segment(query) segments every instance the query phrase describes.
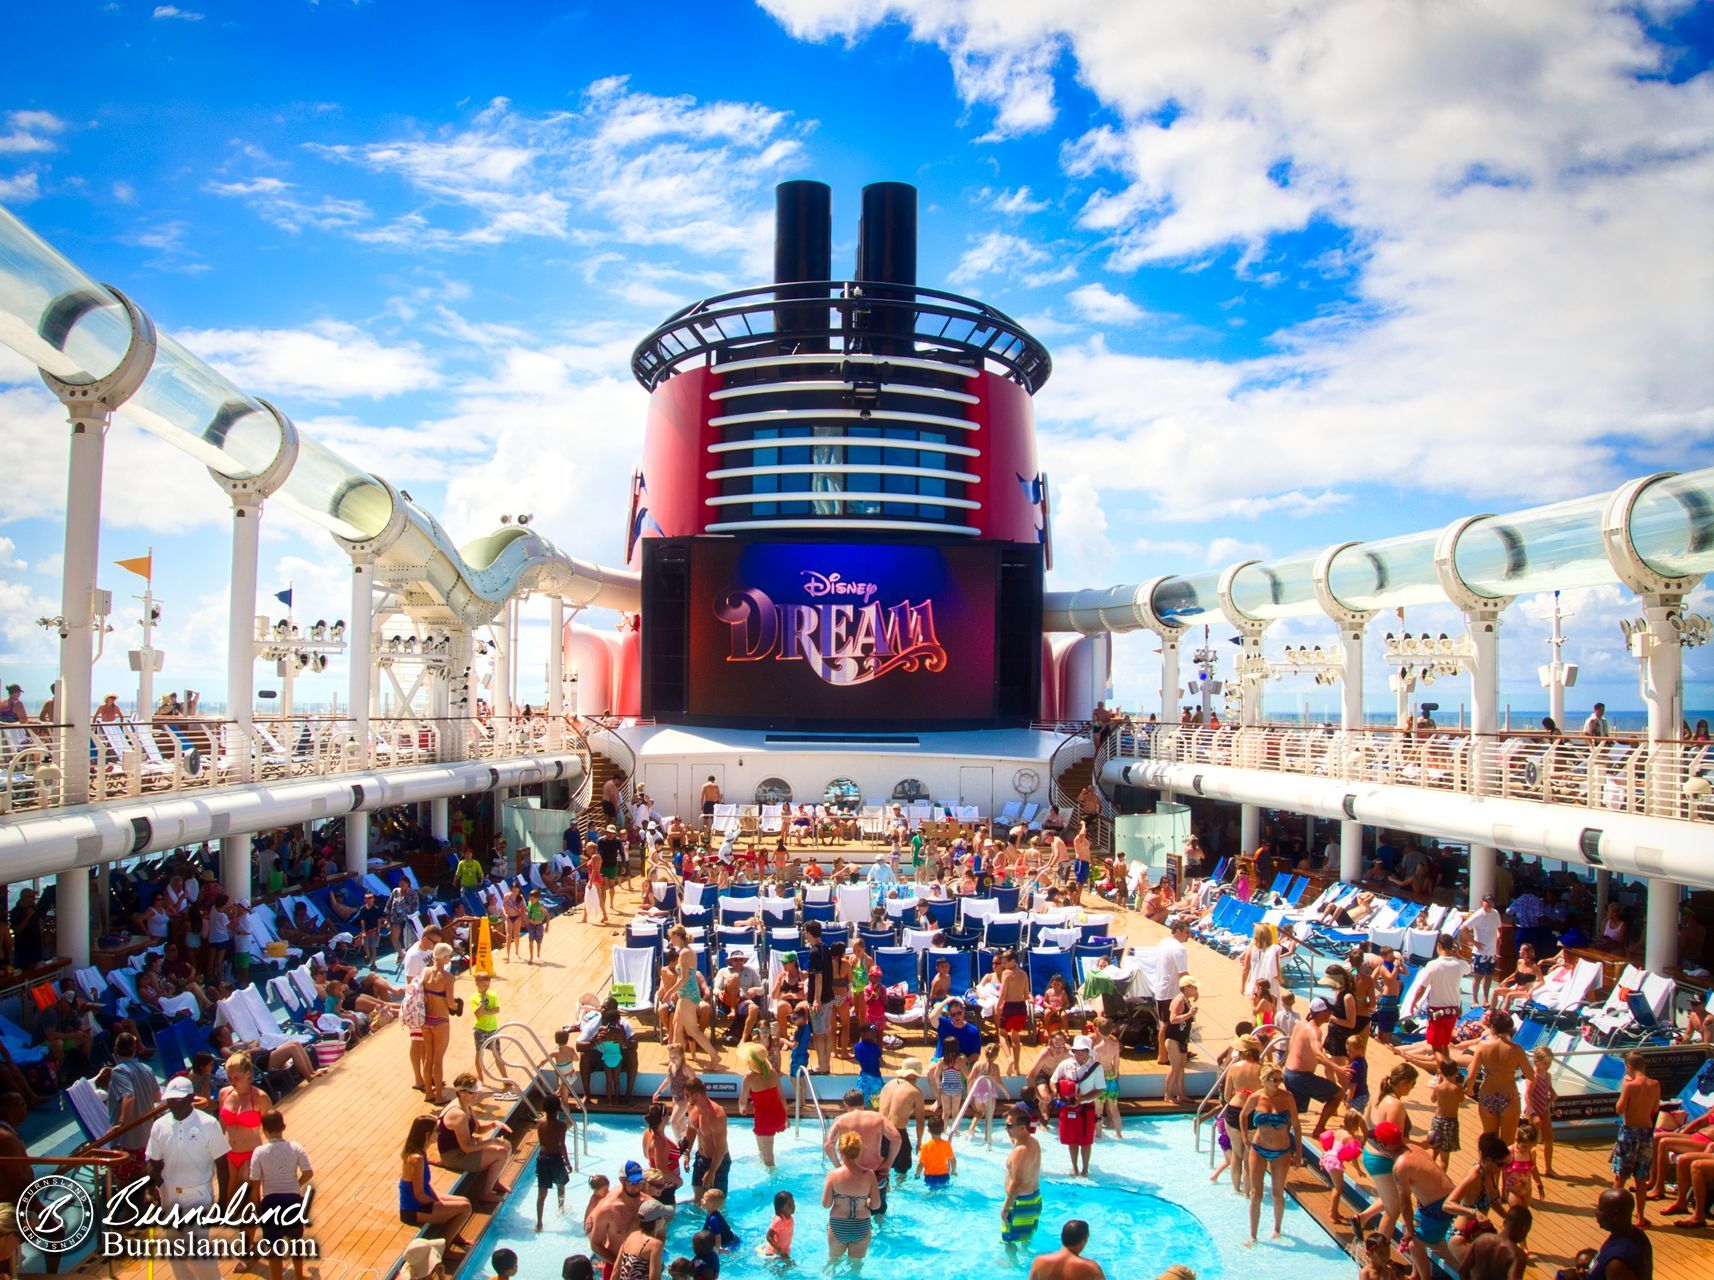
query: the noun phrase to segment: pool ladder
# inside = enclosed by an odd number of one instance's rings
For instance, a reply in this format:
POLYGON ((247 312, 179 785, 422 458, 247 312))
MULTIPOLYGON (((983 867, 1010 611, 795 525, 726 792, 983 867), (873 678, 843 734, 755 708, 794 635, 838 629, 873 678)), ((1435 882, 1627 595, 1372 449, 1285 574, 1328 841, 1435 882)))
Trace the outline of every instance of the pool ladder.
MULTIPOLYGON (((1204 1121, 1216 1116, 1222 1108, 1220 1101, 1222 1085, 1227 1075, 1240 1059, 1234 1054, 1225 1067, 1219 1072, 1209 1090, 1197 1105, 1192 1114, 1194 1149, 1200 1153, 1200 1129, 1204 1121)), ((1262 1048, 1262 1060, 1266 1061, 1270 1054, 1282 1061, 1288 1040, 1287 1036, 1277 1035, 1262 1048)), ((1211 1142, 1209 1150, 1209 1166, 1214 1167, 1218 1143, 1211 1142)))
POLYGON ((553 1057, 532 1027, 522 1022, 510 1022, 501 1025, 484 1047, 492 1056, 494 1075, 527 1104, 529 1083, 520 1085, 512 1074, 513 1066, 521 1067, 530 1082, 540 1081, 545 1073, 553 1075, 555 1086, 553 1092, 575 1105, 577 1111, 572 1116, 572 1140, 570 1147, 574 1172, 581 1172, 581 1157, 589 1154, 588 1136, 589 1118, 586 1096, 566 1082, 553 1063, 553 1057), (510 1063, 503 1052, 506 1045, 514 1046, 524 1055, 521 1063, 510 1063), (520 1037, 520 1032, 533 1041, 538 1055, 532 1067, 529 1057, 529 1048, 520 1037))
MULTIPOLYGON (((804 1092, 807 1096, 821 1125, 824 1154, 828 1129, 828 1120, 815 1092, 814 1079, 807 1067, 800 1067, 794 1075, 794 1083, 800 1078, 804 1084, 804 1092)), ((794 1099, 794 1136, 800 1136, 803 1116, 803 1101, 800 1096, 794 1099)))

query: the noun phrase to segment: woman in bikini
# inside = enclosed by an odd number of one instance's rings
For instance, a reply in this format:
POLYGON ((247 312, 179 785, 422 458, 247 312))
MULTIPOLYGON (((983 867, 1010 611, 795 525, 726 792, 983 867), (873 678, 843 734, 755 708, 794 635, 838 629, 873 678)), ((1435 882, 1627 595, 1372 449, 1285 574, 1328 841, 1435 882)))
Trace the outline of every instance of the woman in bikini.
POLYGON ((1239 1126, 1250 1149, 1249 1234, 1247 1245, 1255 1245, 1259 1225, 1263 1186, 1271 1180, 1274 1220, 1273 1239, 1280 1239, 1283 1224, 1286 1178, 1301 1159, 1301 1124, 1295 1100, 1283 1084, 1283 1073, 1279 1067, 1270 1064, 1261 1068, 1259 1087, 1244 1104, 1240 1114, 1239 1126))
POLYGON ((1389 1241, 1402 1209, 1402 1199, 1392 1171, 1400 1151, 1379 1141, 1375 1135, 1383 1124, 1395 1126, 1402 1146, 1409 1138, 1412 1123, 1404 1101, 1418 1084, 1418 1070, 1408 1064, 1399 1064, 1382 1080, 1365 1116, 1370 1136, 1363 1151, 1362 1160, 1364 1169, 1376 1189, 1382 1212, 1378 1229, 1389 1241))
POLYGON ((523 891, 514 883, 508 889, 502 901, 502 906, 506 927, 506 936, 502 958, 510 959, 518 948, 524 931, 524 921, 526 909, 526 902, 523 891))
POLYGON ((437 1129, 438 1121, 435 1115, 420 1115, 412 1120, 403 1148, 401 1173, 399 1181, 400 1221, 411 1227, 444 1226, 449 1249, 463 1251, 470 1247, 457 1233, 472 1214, 472 1204, 467 1198, 455 1195, 439 1195, 432 1189, 426 1145, 437 1129))
POLYGON ((661 1171, 663 1179, 660 1199, 667 1204, 675 1204, 677 1191, 683 1184, 680 1145, 669 1130, 669 1112, 667 1107, 658 1102, 653 1102, 645 1114, 645 1130, 642 1141, 645 1168, 661 1171))
POLYGON ((450 944, 442 942, 434 947, 433 956, 421 979, 424 1006, 423 1047, 424 1094, 434 1104, 442 1104, 449 1100, 444 1096, 444 1060, 450 1040, 450 1019, 456 978, 448 967, 454 953, 450 944))
POLYGON ((1254 1036, 1239 1036, 1233 1045, 1238 1059, 1226 1070, 1222 1088, 1223 1114, 1226 1127, 1233 1146, 1232 1172, 1235 1191, 1242 1195, 1245 1190, 1245 1175, 1248 1168, 1247 1140, 1240 1124, 1242 1109, 1261 1082, 1261 1044, 1254 1036))
POLYGON ((253 1065, 249 1053, 235 1051, 226 1060, 228 1086, 220 1091, 217 1102, 219 1120, 227 1140, 229 1149, 226 1158, 230 1168, 230 1185, 238 1189, 240 1196, 249 1195, 248 1169, 253 1152, 264 1140, 261 1127, 263 1114, 272 1108, 273 1101, 269 1094, 255 1084, 253 1065))
POLYGON ((859 1167, 863 1146, 862 1138, 854 1132, 845 1132, 837 1141, 836 1147, 841 1163, 825 1177, 821 1204, 830 1210, 828 1225, 828 1242, 830 1265, 845 1255, 857 1263, 867 1255, 872 1231, 871 1213, 883 1206, 874 1172, 859 1167))
POLYGON ((724 1070, 717 1047, 702 1027, 702 1007, 709 998, 708 986, 696 966, 696 952, 687 944, 679 951, 676 970, 672 972, 677 998, 672 1017, 672 1041, 682 1046, 688 1041, 695 1043, 711 1059, 707 1071, 716 1072, 724 1070))
POLYGON ((1528 1054, 1511 1041, 1516 1025, 1508 1012, 1501 1010, 1490 1013, 1488 1021, 1489 1037, 1479 1044, 1472 1059, 1467 1093, 1476 1100, 1484 1133, 1496 1133, 1508 1145, 1515 1140, 1521 1109, 1517 1081, 1520 1075, 1527 1084, 1533 1084, 1535 1070, 1528 1054))

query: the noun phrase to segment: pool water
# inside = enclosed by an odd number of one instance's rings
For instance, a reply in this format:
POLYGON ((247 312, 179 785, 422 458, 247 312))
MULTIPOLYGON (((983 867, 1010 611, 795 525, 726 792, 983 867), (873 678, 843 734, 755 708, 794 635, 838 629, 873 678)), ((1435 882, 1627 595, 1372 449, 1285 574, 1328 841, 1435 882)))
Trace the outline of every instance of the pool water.
MULTIPOLYGON (((1123 1141, 1101 1140, 1093 1150, 1093 1179, 1070 1179, 1065 1151, 1050 1134, 1043 1134, 1044 1209, 1037 1237, 1012 1260, 998 1238, 1006 1144, 996 1128, 996 1146, 957 1142, 957 1175, 951 1187, 931 1194, 918 1179, 890 1191, 889 1209, 864 1261, 864 1273, 892 1280, 950 1280, 954 1277, 1026 1276, 1032 1255, 1058 1248, 1059 1227, 1071 1216, 1088 1220, 1093 1234, 1086 1252, 1114 1280, 1151 1280, 1172 1263, 1188 1264, 1201 1280, 1289 1274, 1296 1280, 1353 1280, 1357 1267, 1289 1196, 1281 1242, 1270 1242, 1271 1202, 1264 1198, 1259 1245, 1246 1249, 1247 1205, 1224 1180, 1217 1188, 1209 1183, 1208 1152, 1195 1152, 1188 1120, 1128 1121, 1123 1141)), ((798 1204, 793 1259, 804 1272, 824 1271, 827 1266, 825 1212, 818 1203, 827 1165, 807 1123, 801 1142, 789 1132, 776 1139, 776 1169, 771 1175, 760 1163, 746 1122, 734 1119, 730 1129, 734 1154, 726 1216, 743 1243, 723 1260, 722 1274, 737 1277, 777 1274, 778 1266, 759 1257, 777 1190, 791 1190, 798 1204)), ((594 1171, 615 1179, 625 1160, 641 1158, 641 1122, 627 1118, 598 1122, 590 1128, 590 1152, 568 1187, 566 1214, 560 1215, 550 1193, 541 1234, 535 1233, 533 1159, 460 1274, 460 1280, 484 1280, 491 1251, 505 1245, 518 1253, 520 1278, 557 1280, 565 1256, 590 1252, 580 1224, 590 1195, 584 1179, 594 1171)), ((691 1254, 691 1237, 705 1217, 681 1196, 679 1214, 671 1225, 664 1259, 691 1254)))

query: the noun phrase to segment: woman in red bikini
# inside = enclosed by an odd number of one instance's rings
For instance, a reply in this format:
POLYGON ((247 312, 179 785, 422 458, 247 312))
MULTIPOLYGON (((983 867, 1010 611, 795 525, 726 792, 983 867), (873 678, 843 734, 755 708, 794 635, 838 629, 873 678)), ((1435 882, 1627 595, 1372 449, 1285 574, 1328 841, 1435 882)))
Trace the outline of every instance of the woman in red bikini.
POLYGON ((261 1127, 263 1114, 273 1107, 273 1098, 255 1083, 251 1056, 245 1052, 235 1052, 225 1061, 228 1084, 218 1095, 218 1118, 229 1146, 230 1185, 240 1189, 240 1194, 249 1194, 248 1169, 253 1152, 264 1140, 261 1127))

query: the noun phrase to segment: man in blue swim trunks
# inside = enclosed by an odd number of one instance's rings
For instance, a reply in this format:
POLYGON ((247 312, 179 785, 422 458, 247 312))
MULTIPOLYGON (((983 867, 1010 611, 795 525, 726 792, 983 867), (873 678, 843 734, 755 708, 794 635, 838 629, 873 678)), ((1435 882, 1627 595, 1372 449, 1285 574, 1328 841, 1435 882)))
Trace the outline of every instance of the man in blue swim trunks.
POLYGON ((1403 1242, 1412 1259, 1418 1275, 1431 1274, 1429 1256, 1431 1251, 1449 1264, 1449 1269, 1456 1274, 1460 1264, 1446 1243, 1455 1218, 1444 1206, 1455 1187, 1452 1181, 1427 1153, 1416 1147, 1408 1147, 1397 1159, 1393 1167, 1393 1178, 1401 1193, 1409 1196, 1417 1206, 1412 1230, 1408 1230, 1403 1242))
POLYGON ((1323 1035, 1332 1013, 1332 1006, 1319 996, 1311 1002, 1309 1014, 1292 1028, 1284 1061, 1284 1084, 1295 1100, 1300 1111, 1306 1111, 1312 1099, 1323 1104, 1311 1134, 1312 1139, 1318 1138, 1328 1126, 1331 1116, 1345 1096, 1346 1089, 1329 1076, 1337 1076, 1341 1082, 1349 1081, 1350 1069, 1331 1058, 1323 1049, 1323 1035), (1331 1075, 1320 1074, 1318 1068, 1326 1068, 1331 1075))

